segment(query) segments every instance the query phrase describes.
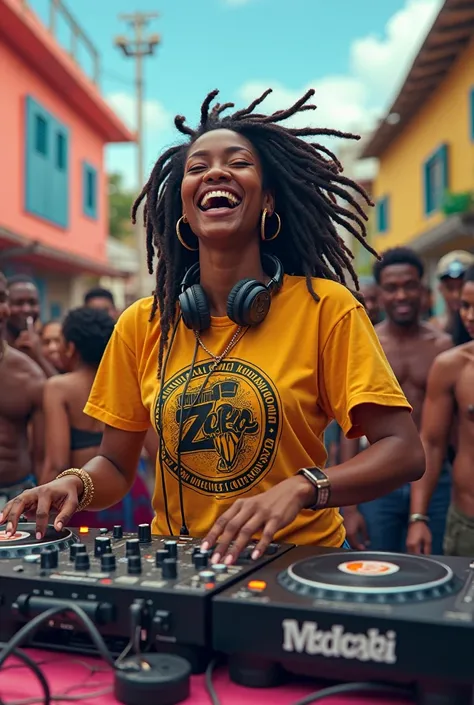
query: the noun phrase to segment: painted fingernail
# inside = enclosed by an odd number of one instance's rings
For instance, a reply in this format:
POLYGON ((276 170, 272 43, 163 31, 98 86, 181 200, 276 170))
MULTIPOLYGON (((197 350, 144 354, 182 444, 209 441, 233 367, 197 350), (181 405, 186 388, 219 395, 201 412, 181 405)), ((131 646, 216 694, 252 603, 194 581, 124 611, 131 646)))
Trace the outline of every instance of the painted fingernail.
POLYGON ((260 556, 260 551, 256 549, 256 550, 253 551, 251 555, 252 560, 257 560, 260 556))
POLYGON ((62 522, 58 522, 56 526, 57 526, 57 530, 60 531, 62 530, 63 526, 62 522))
POLYGON ((233 562, 233 556, 229 554, 229 555, 226 556, 224 562, 225 565, 231 565, 233 562))
POLYGON ((36 539, 39 540, 43 537, 42 536, 41 532, 36 532, 36 539))
POLYGON ((211 558, 211 562, 212 564, 216 564, 220 562, 221 557, 219 553, 215 553, 211 558))
POLYGON ((209 548, 209 543, 206 541, 202 543, 200 549, 202 551, 207 551, 209 548))

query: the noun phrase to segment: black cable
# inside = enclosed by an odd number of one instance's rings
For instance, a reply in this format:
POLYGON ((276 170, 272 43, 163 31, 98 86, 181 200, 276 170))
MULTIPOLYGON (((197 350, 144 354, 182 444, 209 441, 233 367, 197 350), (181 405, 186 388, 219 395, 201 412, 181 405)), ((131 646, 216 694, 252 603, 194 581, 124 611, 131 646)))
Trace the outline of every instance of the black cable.
MULTIPOLYGON (((31 670, 38 680, 41 686, 43 693, 42 701, 44 705, 51 705, 51 694, 49 685, 41 669, 30 656, 17 647, 13 647, 9 655, 16 657, 31 670)), ((0 648, 8 647, 8 643, 0 642, 0 648)))
POLYGON ((181 313, 173 329, 171 337, 163 364, 160 379, 160 389, 157 402, 158 416, 157 428, 159 436, 159 447, 158 456, 162 486, 163 498, 166 520, 170 536, 174 535, 171 525, 168 504, 168 499, 166 485, 166 480, 163 461, 163 408, 163 396, 166 371, 171 352, 178 328, 181 318, 181 313))
MULTIPOLYGON (((375 693, 383 695, 403 696, 409 698, 414 696, 410 689, 398 686, 380 684, 368 682, 354 682, 350 683, 341 684, 325 688, 314 692, 294 702, 292 705, 309 705, 336 696, 355 693, 375 693)), ((213 704, 214 705, 221 705, 219 703, 213 704)))
POLYGON ((94 624, 83 610, 72 602, 64 601, 62 603, 39 614, 26 624, 12 637, 4 648, 0 652, 0 670, 6 660, 27 636, 32 635, 41 624, 56 615, 65 612, 72 612, 79 618, 81 622, 86 628, 91 638, 99 653, 108 664, 110 666, 115 669, 116 665, 101 635, 94 624))
POLYGON ((213 658, 209 663, 206 669, 205 674, 205 685, 206 689, 211 701, 212 705, 222 705, 222 704, 217 694, 213 681, 213 677, 215 669, 219 662, 219 658, 213 658))
POLYGON ((189 531, 186 524, 184 505, 183 490, 181 459, 181 446, 184 423, 189 417, 194 404, 191 404, 185 420, 185 399, 188 388, 194 373, 199 345, 198 339, 196 338, 193 356, 188 375, 185 382, 181 396, 181 409, 177 445, 178 486, 179 492, 179 500, 182 525, 180 531, 180 535, 189 536, 189 531))

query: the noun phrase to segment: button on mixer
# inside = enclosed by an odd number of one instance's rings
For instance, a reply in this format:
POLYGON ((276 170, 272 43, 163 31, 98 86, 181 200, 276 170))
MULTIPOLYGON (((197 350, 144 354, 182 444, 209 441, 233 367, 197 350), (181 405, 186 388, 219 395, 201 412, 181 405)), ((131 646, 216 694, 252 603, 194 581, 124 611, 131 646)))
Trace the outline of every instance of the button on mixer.
POLYGON ((213 567, 213 571, 217 574, 224 574, 228 572, 228 567, 224 564, 214 564, 213 567))
POLYGON ((142 570, 141 557, 137 555, 130 555, 128 558, 128 563, 127 570, 128 574, 133 575, 141 574, 142 570))
POLYGON ((123 529, 121 525, 114 525, 113 528, 113 538, 115 539, 119 539, 123 538, 123 529))
POLYGON ((211 584, 215 583, 215 573, 211 570, 204 570, 199 573, 199 577, 201 581, 202 582, 206 584, 211 584))
POLYGON ((89 569, 90 565, 90 561, 89 556, 86 552, 78 552, 75 557, 75 570, 81 571, 85 571, 89 569))
POLYGON ((199 570, 203 568, 206 568, 208 564, 208 554, 206 553, 196 553, 193 557, 193 562, 196 569, 199 570))
POLYGON ((83 553, 87 551, 85 544, 81 543, 77 542, 79 543, 75 543, 70 546, 70 560, 75 560, 75 558, 77 554, 82 552, 83 553))
POLYGON ((59 555, 58 550, 54 547, 52 548, 48 547, 41 552, 40 557, 40 565, 43 570, 51 570, 55 569, 58 565, 58 559, 59 555))
POLYGON ((167 558, 163 561, 162 568, 162 577, 165 579, 176 579, 177 575, 177 561, 173 558, 167 558))
POLYGON ((101 555, 101 571, 108 572, 116 570, 116 559, 114 554, 110 553, 105 553, 101 555))
POLYGON ((151 541, 151 528, 150 524, 140 524, 138 527, 138 538, 140 543, 150 543, 151 541))
POLYGON ((169 540, 164 542, 165 549, 167 550, 170 558, 176 558, 177 556, 177 541, 169 540))
POLYGON ((109 553, 111 550, 111 541, 109 537, 103 536, 99 536, 95 538, 94 545, 94 553, 95 557, 99 557, 105 553, 109 553))
POLYGON ((156 551, 155 558, 155 563, 157 567, 163 566, 162 565, 164 561, 164 560, 169 558, 169 554, 167 550, 163 549, 160 549, 156 551))
POLYGON ((132 539, 127 539, 126 544, 126 555, 127 557, 133 555, 140 555, 140 543, 138 538, 134 538, 132 539))

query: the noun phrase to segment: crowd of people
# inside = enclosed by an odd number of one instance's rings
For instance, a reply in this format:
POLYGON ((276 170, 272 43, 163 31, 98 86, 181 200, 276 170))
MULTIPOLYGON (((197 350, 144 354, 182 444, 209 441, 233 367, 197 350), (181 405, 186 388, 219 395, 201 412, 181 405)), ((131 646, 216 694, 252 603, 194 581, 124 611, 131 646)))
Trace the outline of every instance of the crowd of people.
MULTIPOLYGON (((27 275, 16 275, 7 280, 0 274, 0 338, 3 347, 0 362, 0 387, 3 391, 0 414, 0 511, 10 499, 27 489, 54 479, 62 470, 73 465, 80 467, 97 454, 101 442, 104 425, 83 413, 99 365, 118 316, 112 292, 101 288, 92 289, 84 296, 84 305, 70 311, 62 321, 41 321, 39 292, 33 278, 27 275)), ((140 469, 131 492, 123 501, 103 512, 80 512, 71 517, 71 526, 85 526, 98 527, 119 522, 131 531, 140 522, 152 521, 150 491, 157 444, 150 432, 146 443, 140 469)))
POLYGON ((64 321, 39 323, 38 291, 29 277, 0 278, 0 387, 8 391, 0 402, 0 520, 10 538, 24 513, 36 521, 36 537, 41 540, 51 516, 55 527, 152 521, 157 534, 189 534, 202 538, 201 550, 213 549, 212 562, 232 563, 251 540, 254 560, 275 540, 332 547, 442 552, 462 552, 467 546, 463 528, 474 525, 474 492, 470 491, 467 462, 474 407, 468 397, 474 310, 473 256, 457 251, 440 260, 438 276, 447 307, 443 320, 429 320, 430 296, 420 258, 406 247, 388 251, 375 263, 373 281, 362 281, 359 293, 345 285, 349 276, 358 284, 350 253, 337 231, 341 225, 375 256, 366 239, 366 213, 352 193, 371 203, 361 186, 346 177, 335 154, 317 141, 319 136, 355 137, 335 130, 284 126, 283 121, 316 106, 309 104, 311 90, 289 108, 267 115, 257 112, 270 90, 242 109, 227 115, 232 103, 215 103, 217 90, 205 98, 196 130, 178 115, 174 123, 185 139, 159 157, 132 210, 133 219, 143 200, 149 272, 157 265, 154 296, 136 301, 119 316, 109 291, 89 291, 81 308, 69 312, 64 321), (140 470, 144 456, 151 458, 153 498, 140 470))
MULTIPOLYGON (((471 342, 474 336, 474 255, 466 251, 452 251, 440 259, 436 272, 440 294, 444 302, 444 314, 433 318, 424 280, 424 265, 418 255, 407 247, 388 250, 374 266, 373 279, 363 281, 361 288, 367 311, 387 357, 413 410, 413 417, 422 438, 427 462, 426 472, 422 480, 403 486, 388 494, 366 503, 345 507, 343 511, 348 539, 354 548, 374 550, 459 555, 471 555, 474 550, 472 531, 474 524, 474 491, 469 489, 469 455, 472 449, 474 409, 469 376, 474 346, 471 342)), ((346 461, 367 445, 367 438, 346 439, 336 424, 331 424, 326 433, 329 461, 335 464, 346 461)))

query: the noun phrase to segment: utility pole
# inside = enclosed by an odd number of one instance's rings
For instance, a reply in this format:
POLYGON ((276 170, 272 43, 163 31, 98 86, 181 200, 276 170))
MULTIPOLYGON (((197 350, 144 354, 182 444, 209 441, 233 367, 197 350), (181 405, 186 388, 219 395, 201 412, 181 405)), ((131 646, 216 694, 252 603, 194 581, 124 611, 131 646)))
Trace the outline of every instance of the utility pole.
MULTIPOLYGON (((119 15, 119 19, 130 25, 133 33, 133 37, 119 36, 115 38, 115 45, 122 50, 125 56, 135 59, 136 118, 137 144, 137 172, 138 188, 141 189, 144 183, 144 164, 143 115, 144 94, 143 61, 144 57, 153 55, 155 48, 160 44, 160 36, 156 34, 146 35, 146 28, 150 20, 159 17, 158 13, 152 12, 144 13, 136 12, 136 13, 119 15)), ((137 252, 139 260, 138 280, 138 295, 141 297, 150 295, 151 291, 150 282, 146 261, 146 250, 145 235, 142 224, 142 210, 138 215, 135 231, 137 252)))

